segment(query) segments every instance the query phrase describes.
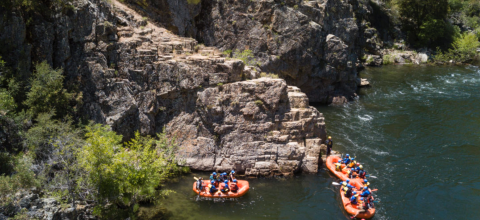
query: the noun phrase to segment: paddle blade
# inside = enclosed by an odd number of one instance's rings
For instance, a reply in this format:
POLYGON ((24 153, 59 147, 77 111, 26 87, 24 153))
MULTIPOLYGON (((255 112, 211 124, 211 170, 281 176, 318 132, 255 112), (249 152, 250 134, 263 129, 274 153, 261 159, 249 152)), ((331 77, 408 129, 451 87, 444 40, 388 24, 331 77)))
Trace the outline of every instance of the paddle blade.
POLYGON ((198 180, 198 178, 196 177, 193 178, 196 180, 198 180))
POLYGON ((378 189, 373 189, 370 191, 374 192, 378 191, 378 189))
POLYGON ((340 184, 336 182, 332 182, 333 185, 340 185, 340 184))

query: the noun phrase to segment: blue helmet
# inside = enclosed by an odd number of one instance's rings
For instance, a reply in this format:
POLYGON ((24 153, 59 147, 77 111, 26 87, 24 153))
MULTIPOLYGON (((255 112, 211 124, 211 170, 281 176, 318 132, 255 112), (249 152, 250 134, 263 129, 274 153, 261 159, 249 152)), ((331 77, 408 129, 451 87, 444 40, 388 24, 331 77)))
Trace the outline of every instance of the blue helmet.
POLYGON ((364 179, 364 182, 367 183, 369 181, 366 179, 364 179))
POLYGON ((227 173, 225 172, 223 173, 221 174, 223 175, 227 175, 227 173))
POLYGON ((225 180, 224 183, 227 184, 228 182, 228 180, 225 180))
POLYGON ((236 183, 238 181, 235 179, 232 181, 236 183))
POLYGON ((233 174, 235 174, 235 171, 233 170, 230 172, 233 174))
POLYGON ((349 180, 348 178, 346 181, 347 183, 351 181, 349 180))
POLYGON ((215 172, 211 173, 214 175, 217 175, 217 173, 215 172))
POLYGON ((357 194, 356 190, 355 192, 354 190, 353 194, 357 194))
POLYGON ((346 154, 346 157, 349 157, 349 154, 346 154))
POLYGON ((362 201, 365 199, 361 198, 359 199, 362 201))
POLYGON ((211 184, 214 184, 216 182, 213 180, 212 179, 211 184))
POLYGON ((366 186, 365 185, 364 190, 367 190, 369 188, 366 186))
POLYGON ((356 169, 352 168, 351 167, 351 171, 354 171, 356 169))

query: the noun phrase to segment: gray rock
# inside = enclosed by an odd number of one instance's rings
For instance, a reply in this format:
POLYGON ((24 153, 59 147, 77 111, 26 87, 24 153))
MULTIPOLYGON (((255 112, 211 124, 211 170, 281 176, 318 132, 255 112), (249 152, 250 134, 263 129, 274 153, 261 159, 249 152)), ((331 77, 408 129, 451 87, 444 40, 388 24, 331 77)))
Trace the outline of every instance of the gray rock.
POLYGON ((383 62, 383 60, 381 56, 377 55, 367 55, 366 58, 365 64, 363 65, 368 66, 381 66, 383 62))

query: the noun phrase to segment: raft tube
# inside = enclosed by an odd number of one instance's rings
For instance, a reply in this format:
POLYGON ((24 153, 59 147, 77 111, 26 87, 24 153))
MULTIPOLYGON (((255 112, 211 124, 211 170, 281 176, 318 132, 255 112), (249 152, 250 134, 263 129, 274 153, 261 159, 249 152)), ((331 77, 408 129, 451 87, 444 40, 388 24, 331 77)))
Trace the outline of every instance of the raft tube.
MULTIPOLYGON (((349 214, 353 216, 357 214, 359 210, 358 207, 358 205, 354 205, 350 204, 350 199, 346 197, 340 186, 340 192, 342 201, 344 208, 347 212, 349 214)), ((367 219, 372 218, 375 214, 375 208, 371 208, 364 212, 360 213, 355 217, 358 218, 363 219, 367 219)), ((361 193, 361 191, 357 191, 357 194, 361 193)), ((356 185, 353 186, 357 187, 356 185)))
MULTIPOLYGON (((338 171, 337 172, 335 168, 335 164, 336 162, 342 159, 340 157, 331 155, 331 156, 328 157, 326 163, 327 168, 334 174, 343 181, 345 181, 348 179, 349 179, 347 174, 345 173, 347 172, 344 165, 342 165, 342 172, 338 171)), ((350 184, 353 185, 355 185, 352 183, 355 183, 356 188, 359 189, 363 188, 363 179, 356 177, 357 178, 350 179, 350 184)))
MULTIPOLYGON (((224 193, 219 190, 216 192, 212 194, 211 193, 207 191, 207 187, 210 182, 209 180, 203 180, 203 189, 201 192, 197 189, 196 188, 196 182, 194 182, 193 187, 193 191, 203 197, 214 198, 236 198, 240 197, 244 195, 248 192, 249 188, 249 184, 248 181, 244 180, 237 180, 237 183, 238 189, 236 193, 230 192, 224 193)), ((234 184, 231 182, 229 182, 230 186, 230 187, 234 184)))

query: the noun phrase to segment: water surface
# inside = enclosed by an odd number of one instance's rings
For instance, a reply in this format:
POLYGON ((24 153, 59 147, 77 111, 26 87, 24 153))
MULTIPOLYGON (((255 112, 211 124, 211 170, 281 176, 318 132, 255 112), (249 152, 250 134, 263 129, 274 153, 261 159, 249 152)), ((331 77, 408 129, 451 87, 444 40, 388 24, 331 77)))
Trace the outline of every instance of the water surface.
MULTIPOLYGON (((369 173, 378 177, 370 180, 374 188, 378 188, 377 198, 381 201, 377 206, 377 214, 374 219, 479 219, 480 211, 477 207, 480 202, 480 102, 480 69, 471 67, 388 66, 380 68, 371 68, 362 72, 361 76, 370 80, 373 87, 361 90, 359 99, 344 106, 319 106, 318 109, 325 114, 328 134, 333 136, 335 150, 354 155, 366 168, 369 173)), ((229 200, 201 200, 192 192, 193 176, 207 177, 207 173, 196 173, 180 178, 179 182, 171 183, 168 187, 178 192, 164 199, 158 207, 163 207, 169 211, 172 219, 349 219, 348 215, 343 211, 337 188, 330 183, 338 180, 323 167, 318 174, 304 174, 291 178, 251 179, 251 190, 245 197, 229 200)))

